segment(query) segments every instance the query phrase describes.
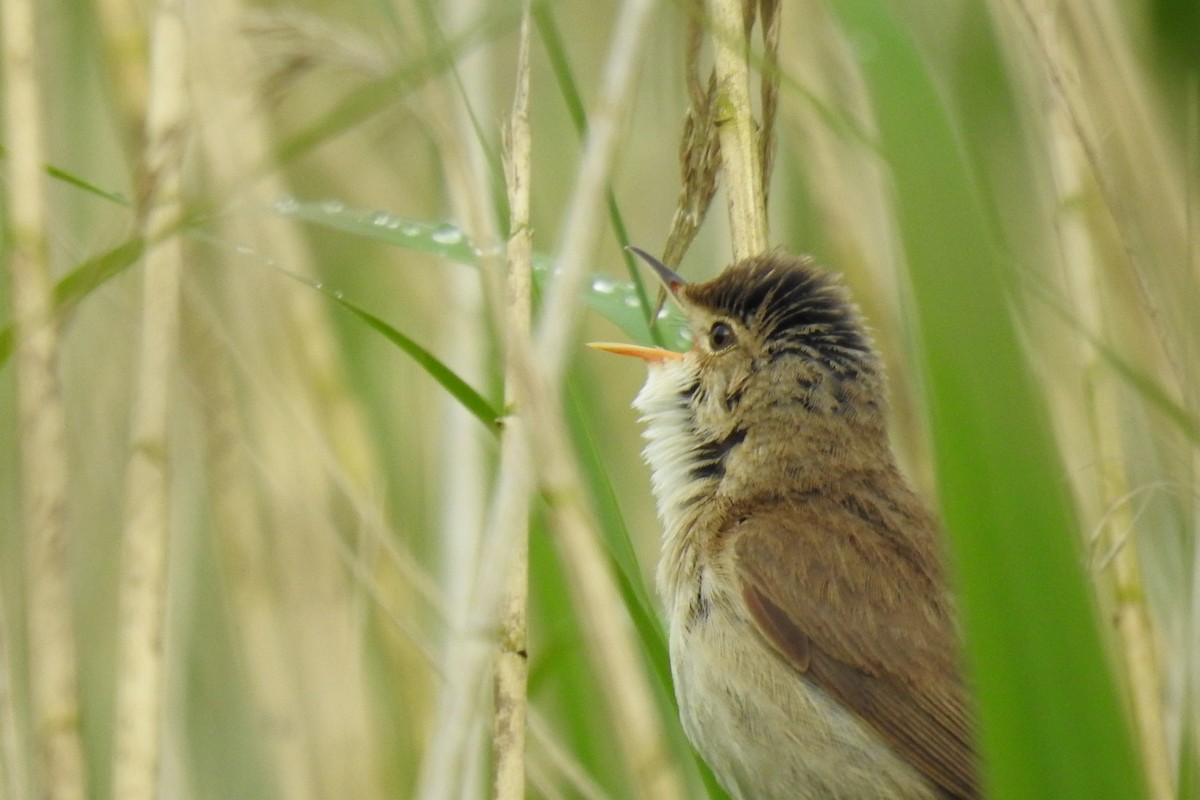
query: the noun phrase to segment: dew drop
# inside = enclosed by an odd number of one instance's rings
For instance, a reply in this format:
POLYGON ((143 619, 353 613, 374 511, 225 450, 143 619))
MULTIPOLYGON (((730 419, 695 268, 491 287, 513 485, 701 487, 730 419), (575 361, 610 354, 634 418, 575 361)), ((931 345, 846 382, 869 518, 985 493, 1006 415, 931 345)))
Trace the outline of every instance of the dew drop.
POLYGON ((329 199, 321 202, 320 207, 323 212, 333 214, 340 213, 345 210, 345 206, 342 201, 334 199, 329 199))
POLYGON ((287 214, 294 213, 300 208, 300 202, 293 197, 287 196, 282 196, 276 200, 273 207, 276 213, 287 214))
POLYGON ((452 245, 459 244, 463 239, 463 232, 455 226, 447 223, 436 226, 430 235, 434 242, 444 245, 452 245))
POLYGON ((337 290, 333 292, 333 294, 334 298, 339 300, 343 299, 343 293, 341 290, 337 290))
POLYGON ((415 237, 421 234, 421 226, 414 222, 406 222, 401 225, 400 230, 401 234, 408 237, 415 237))
POLYGON ((625 295, 624 302, 627 307, 634 308, 640 308, 641 304, 637 296, 632 294, 625 295))
POLYGON ((318 281, 313 284, 314 288, 318 290, 323 290, 324 286, 323 282, 318 281))
POLYGON ((254 251, 251 247, 244 245, 237 245, 235 248, 236 252, 243 255, 249 255, 254 253, 254 251))
POLYGON ((386 227, 391 219, 391 215, 384 211, 375 211, 369 216, 369 220, 372 225, 380 227, 386 227))
POLYGON ((592 280, 591 287, 593 291, 603 294, 610 294, 614 292, 616 287, 615 283, 612 279, 605 277, 597 277, 592 280))

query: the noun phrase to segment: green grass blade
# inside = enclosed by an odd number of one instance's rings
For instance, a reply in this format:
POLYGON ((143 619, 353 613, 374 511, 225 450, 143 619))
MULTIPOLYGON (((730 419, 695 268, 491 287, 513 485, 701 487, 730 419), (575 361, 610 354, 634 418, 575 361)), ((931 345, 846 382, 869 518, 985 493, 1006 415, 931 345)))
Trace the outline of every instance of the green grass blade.
POLYGON ((119 244, 113 248, 84 262, 62 278, 56 283, 54 294, 55 302, 60 309, 71 306, 139 260, 145 249, 145 241, 140 237, 133 237, 119 244))
MULTIPOLYGON (((43 169, 46 174, 59 181, 104 199, 126 207, 132 207, 131 201, 121 193, 107 190, 83 178, 51 164, 44 164, 43 169)), ((0 159, 7 159, 7 152, 4 147, 0 145, 0 159)))
MULTIPOLYGON (((111 278, 120 273, 138 260, 144 250, 144 241, 139 237, 134 237, 105 252, 86 261, 57 281, 54 291, 56 310, 60 312, 70 307, 111 278)), ((13 326, 9 324, 0 329, 0 368, 7 364, 13 344, 13 326)))
MULTIPOLYGON (((479 255, 473 244, 461 229, 449 223, 435 223, 396 216, 384 211, 367 212, 349 208, 337 200, 307 201, 285 198, 276 203, 275 210, 282 215, 415 251, 434 255, 456 263, 474 267, 478 266, 479 255)), ((584 295, 585 304, 618 327, 635 341, 648 344, 655 340, 642 312, 642 299, 633 283, 597 275, 588 282, 584 295)), ((660 316, 658 328, 664 346, 678 350, 686 349, 690 345, 686 323, 677 309, 668 306, 660 316)), ((540 291, 550 279, 553 267, 550 259, 543 255, 534 255, 533 276, 536 288, 540 291)))
POLYGON ((407 354, 493 433, 498 433, 500 426, 500 412, 492 406, 490 402, 431 353, 413 340, 381 319, 341 297, 338 293, 318 287, 314 287, 389 340, 407 354))
MULTIPOLYGON (((852 41, 871 41, 873 54, 865 62, 886 158, 894 175, 904 241, 920 322, 942 507, 951 536, 982 726, 988 796, 997 800, 1042 797, 1060 800, 1129 800, 1143 796, 1142 778, 1100 637, 1082 566, 1077 528, 1042 403, 1026 366, 1008 308, 1012 278, 1006 270, 960 141, 915 47, 880 5, 846 1, 835 4, 852 41)), ((1007 97, 991 97, 991 114, 1004 113, 1007 97)))

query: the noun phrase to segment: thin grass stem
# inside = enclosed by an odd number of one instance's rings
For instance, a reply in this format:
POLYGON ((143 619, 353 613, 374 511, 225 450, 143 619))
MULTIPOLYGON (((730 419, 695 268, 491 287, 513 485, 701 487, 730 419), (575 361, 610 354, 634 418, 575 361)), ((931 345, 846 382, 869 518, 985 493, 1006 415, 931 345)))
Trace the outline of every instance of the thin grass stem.
MULTIPOLYGON (((162 745, 166 631, 165 624, 168 597, 167 560, 170 535, 170 390, 178 346, 179 296, 183 256, 181 239, 172 235, 148 251, 145 258, 141 337, 126 482, 126 521, 122 545, 117 696, 113 782, 113 796, 133 800, 154 800, 159 794, 162 745)), ((139 214, 146 239, 151 238, 181 215, 182 168, 191 120, 187 101, 186 70, 189 61, 182 3, 177 0, 159 0, 151 39, 150 92, 147 100, 144 161, 142 165, 139 214)))
POLYGON ((54 309, 47 239, 47 198, 42 170, 43 121, 33 1, 14 0, 4 3, 2 12, 5 107, 8 237, 7 243, 13 319, 16 325, 17 422, 21 475, 20 490, 26 559, 28 664, 37 768, 36 792, 48 800, 82 800, 87 794, 87 775, 81 738, 67 522, 69 481, 64 400, 58 376, 61 341, 54 309))
POLYGON ((728 199, 730 227, 735 259, 739 260, 765 251, 769 245, 762 166, 757 129, 750 98, 749 45, 743 0, 711 0, 709 4, 714 48, 714 65, 716 76, 716 121, 728 199))
MULTIPOLYGON (((527 479, 513 509, 511 523, 515 529, 507 535, 515 541, 508 566, 507 584, 500 612, 500 629, 494 679, 493 740, 493 797, 497 800, 520 800, 525 797, 525 761, 527 716, 529 564, 528 559, 529 495, 527 479)), ((531 4, 526 0, 520 29, 516 73, 516 88, 505 139, 505 169, 511 233, 507 245, 507 282, 506 301, 508 338, 520 337, 527 344, 531 332, 532 270, 532 231, 530 225, 530 189, 532 173, 532 140, 529 121, 531 4)), ((501 463, 527 476, 530 470, 523 427, 534 424, 517 408, 502 437, 501 463)), ((506 368, 507 405, 515 404, 516 369, 511 363, 506 368)))

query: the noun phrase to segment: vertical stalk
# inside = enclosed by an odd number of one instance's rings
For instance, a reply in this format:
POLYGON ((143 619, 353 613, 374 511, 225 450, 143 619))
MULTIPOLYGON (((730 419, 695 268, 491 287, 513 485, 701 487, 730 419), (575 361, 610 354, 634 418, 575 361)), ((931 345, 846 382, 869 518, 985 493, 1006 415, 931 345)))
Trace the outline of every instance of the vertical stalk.
POLYGON ((9 268, 16 335, 15 360, 22 505, 25 530, 29 676, 40 796, 49 800, 82 800, 86 795, 86 775, 81 738, 67 527, 68 460, 63 398, 57 372, 60 347, 59 329, 53 311, 52 286, 46 242, 42 139, 41 99, 38 84, 33 3, 29 0, 5 0, 2 11, 7 183, 8 191, 9 268))
MULTIPOLYGON (((527 488, 521 492, 511 522, 521 530, 513 532, 514 544, 500 617, 500 634, 494 681, 493 754, 494 765, 493 796, 499 800, 521 800, 525 795, 525 769, 528 663, 527 644, 529 495, 527 488)), ((529 216, 532 149, 529 116, 530 65, 529 61, 530 3, 525 0, 520 31, 516 86, 510 122, 507 128, 505 169, 510 213, 510 235, 507 246, 507 276, 506 297, 508 337, 528 342, 531 330, 531 296, 532 242, 529 216)), ((529 471, 523 428, 529 420, 519 407, 509 419, 502 444, 502 465, 515 458, 523 462, 516 467, 525 475, 529 471)), ((516 399, 513 389, 518 378, 511 354, 506 370, 507 403, 511 408, 516 399)))
MULTIPOLYGON (((167 549, 169 529, 169 384, 177 344, 179 283, 183 252, 178 236, 170 235, 148 252, 144 266, 142 331, 126 485, 126 521, 123 544, 120 601, 116 735, 113 771, 113 795, 124 800, 152 800, 159 795, 159 765, 161 757, 165 619, 167 596, 167 549)), ((145 237, 151 241, 180 217, 180 190, 186 126, 186 42, 181 0, 159 0, 151 43, 151 83, 146 122, 146 150, 142 167, 139 210, 145 237)))
POLYGON ((7 619, 3 599, 0 597, 0 800, 20 800, 28 795, 23 758, 17 726, 16 700, 12 680, 12 651, 7 619))
POLYGON ((750 98, 749 41, 742 0, 709 0, 709 10, 713 31, 716 84, 716 120, 727 190, 730 223, 735 259, 739 260, 765 251, 769 247, 762 163, 756 125, 750 98))
MULTIPOLYGON (((1108 596, 1132 719, 1140 747, 1148 790, 1153 800, 1166 800, 1175 796, 1173 771, 1166 741, 1157 636, 1148 607, 1138 547, 1131 534, 1137 526, 1128 499, 1131 482, 1125 465, 1130 461, 1121 440, 1121 406, 1119 393, 1095 347, 1084 339, 1079 356, 1088 392, 1084 404, 1098 477, 1092 514, 1103 514, 1098 537, 1099 571, 1096 580, 1108 596)), ((1049 3, 1027 0, 1017 5, 1036 47, 1049 89, 1048 132, 1050 161, 1060 208, 1073 208, 1073 199, 1085 195, 1089 179, 1104 187, 1113 159, 1101 160, 1090 116, 1107 103, 1082 104, 1068 76, 1088 72, 1088 48, 1073 47, 1071 34, 1058 30, 1059 8, 1049 3)), ((1078 212, 1061 215, 1057 235, 1074 310, 1085 331, 1098 333, 1115 327, 1103 295, 1102 275, 1097 266, 1103 262, 1103 242, 1087 224, 1088 218, 1078 212)), ((1121 95, 1123 87, 1099 74, 1088 84, 1115 98, 1121 95)), ((1170 186, 1163 185, 1161 211, 1168 221, 1178 209, 1170 186)), ((1152 155, 1156 150, 1146 134, 1128 137, 1146 147, 1146 173, 1152 175, 1152 155)), ((1104 52, 1103 59, 1119 62, 1122 56, 1116 50, 1104 52)), ((1111 204, 1114 221, 1121 222, 1118 202, 1111 204)), ((1104 136, 1120 142, 1123 137, 1108 133, 1104 136)), ((1131 126, 1123 121, 1112 129, 1131 126)))
POLYGON ((666 800, 683 796, 682 779, 672 766, 658 710, 607 559, 603 551, 580 472, 572 453, 560 402, 560 389, 577 316, 580 291, 599 228, 600 212, 618 136, 631 96, 637 63, 652 3, 648 0, 626 0, 616 22, 603 88, 594 114, 589 118, 587 142, 569 204, 564 214, 562 244, 556 258, 557 277, 547 291, 532 348, 512 347, 522 413, 537 424, 527 426, 527 436, 542 495, 548 504, 549 521, 566 570, 575 608, 611 715, 619 724, 618 745, 631 774, 634 796, 666 800))

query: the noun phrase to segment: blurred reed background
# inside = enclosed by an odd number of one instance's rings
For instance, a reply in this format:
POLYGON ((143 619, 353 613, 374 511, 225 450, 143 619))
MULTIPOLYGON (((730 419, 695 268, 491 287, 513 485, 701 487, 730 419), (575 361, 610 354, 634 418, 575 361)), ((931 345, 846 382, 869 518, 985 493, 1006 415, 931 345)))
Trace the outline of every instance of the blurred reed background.
MULTIPOLYGON (((676 210, 688 21, 708 19, 701 4, 556 0, 535 5, 521 69, 522 4, 479 0, 242 4, 238 0, 66 3, 4 0, 5 214, 0 462, 0 797, 467 798, 491 794, 493 766, 519 752, 491 733, 491 666, 503 638, 519 692, 521 649, 528 650, 528 797, 720 797, 683 739, 673 710, 651 581, 659 537, 631 401, 643 372, 581 348, 581 341, 637 336, 622 243, 660 250, 676 210), (503 290, 505 242, 530 231, 539 293, 548 309, 526 342, 503 290), (516 621, 498 634, 500 599, 528 588, 528 644, 516 621), (509 404, 526 414, 503 427, 478 420, 509 404), (528 514, 528 580, 506 565, 523 546, 528 514), (511 178, 523 176, 531 199, 527 221, 511 178), (528 80, 528 129, 512 99, 528 80)), ((771 240, 844 272, 890 365, 896 447, 917 484, 941 502, 954 543, 996 797, 1099 797, 1200 798, 1200 495, 1200 10, 1187 0, 798 1, 781 4, 777 138, 769 207, 771 240)), ((722 191, 680 269, 698 280, 719 272, 731 253, 722 191)), ((496 794, 520 797, 519 780, 496 794)))

